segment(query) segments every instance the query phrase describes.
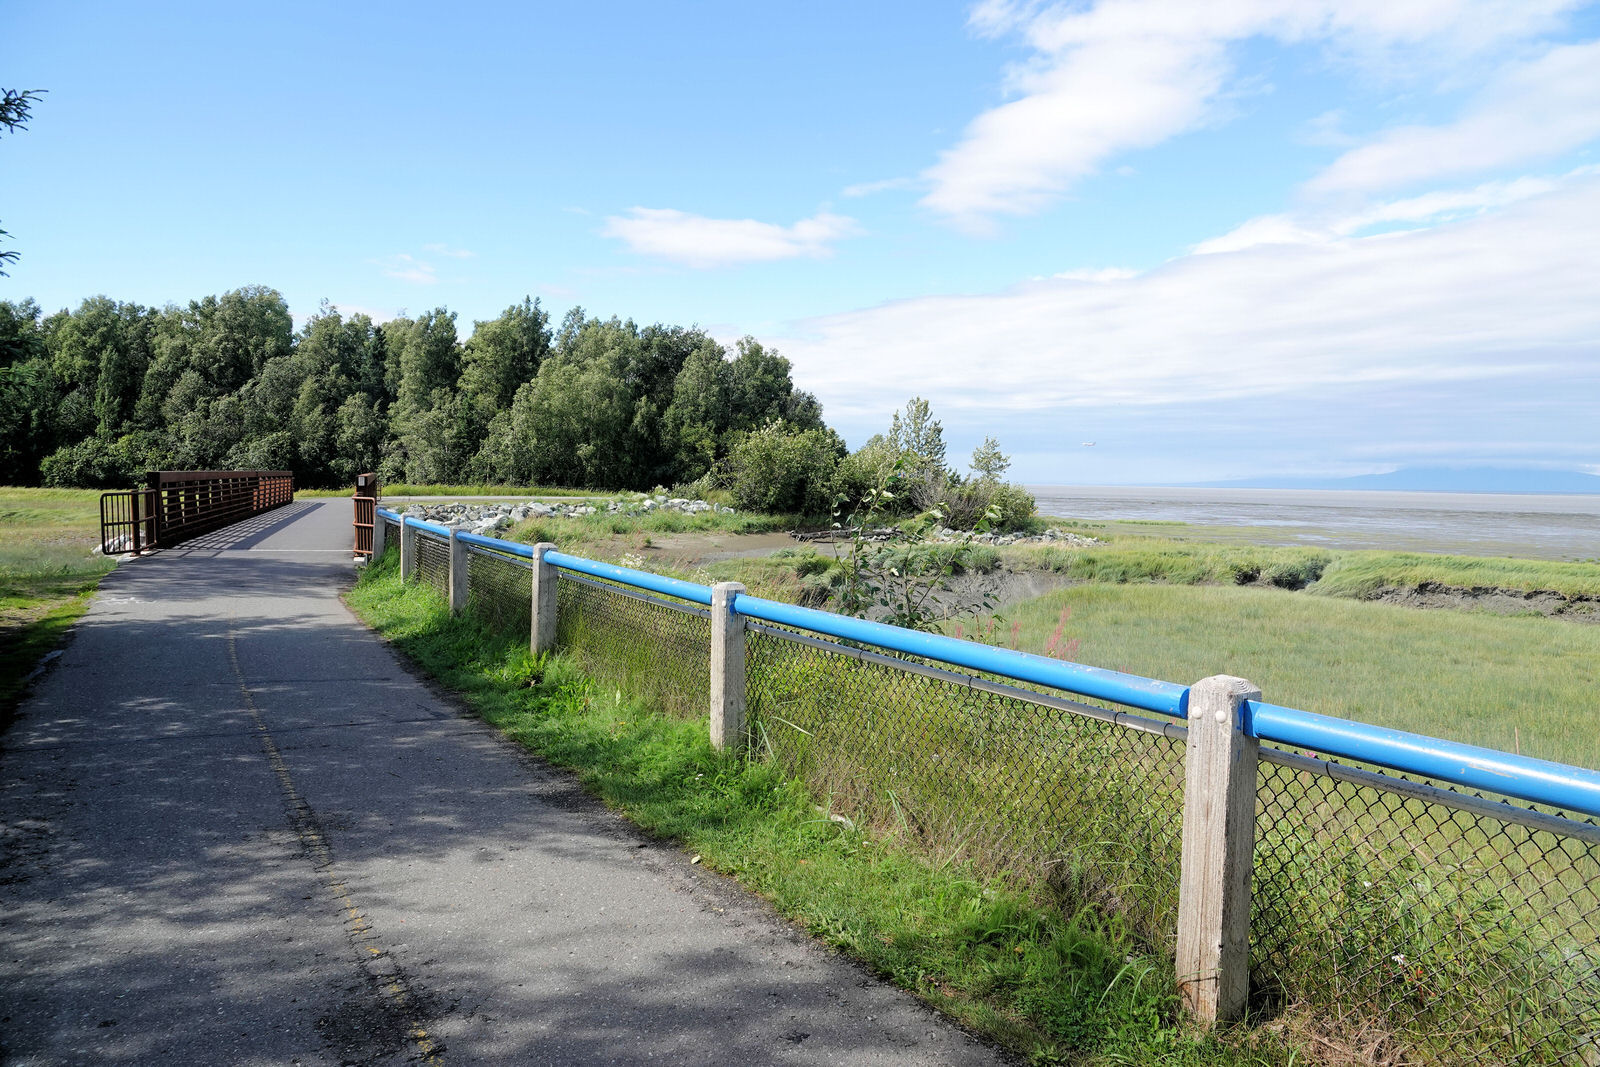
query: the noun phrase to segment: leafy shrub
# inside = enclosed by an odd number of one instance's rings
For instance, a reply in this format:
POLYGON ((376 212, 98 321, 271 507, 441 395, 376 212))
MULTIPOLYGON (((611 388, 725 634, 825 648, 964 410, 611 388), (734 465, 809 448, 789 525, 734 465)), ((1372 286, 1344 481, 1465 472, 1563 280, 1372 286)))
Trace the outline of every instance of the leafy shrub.
POLYGON ((825 428, 796 432, 778 422, 741 436, 727 460, 729 490, 735 508, 752 511, 825 515, 829 512, 836 472, 845 447, 836 433, 825 428))
POLYGON ((42 461, 41 470, 43 484, 51 487, 121 489, 143 484, 146 471, 158 468, 160 455, 154 440, 147 434, 128 434, 111 442, 97 435, 86 438, 76 444, 61 447, 42 461))
POLYGON ((989 529, 999 532, 1007 532, 1028 529, 1034 521, 1035 499, 1019 485, 984 479, 961 480, 949 472, 942 479, 943 485, 935 489, 940 499, 938 510, 939 520, 949 527, 960 530, 989 529))
MULTIPOLYGON (((833 491, 837 502, 836 509, 843 515, 862 509, 869 492, 885 484, 900 457, 898 450, 883 435, 875 435, 858 450, 846 456, 839 462, 835 475, 833 491)), ((886 515, 907 514, 911 509, 910 500, 906 498, 878 502, 878 513, 886 515)))
POLYGON ((1028 528, 1034 517, 1036 505, 1035 498, 1021 486, 1013 483, 995 483, 989 504, 998 511, 993 523, 995 528, 1004 531, 1028 528))

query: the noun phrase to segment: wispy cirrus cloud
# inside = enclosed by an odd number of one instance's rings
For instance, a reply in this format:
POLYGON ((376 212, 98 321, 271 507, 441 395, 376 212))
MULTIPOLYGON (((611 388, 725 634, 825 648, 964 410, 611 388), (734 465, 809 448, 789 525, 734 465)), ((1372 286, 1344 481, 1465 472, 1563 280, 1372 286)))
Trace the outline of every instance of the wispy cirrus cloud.
MULTIPOLYGON (((436 284, 440 279, 438 269, 430 258, 402 252, 367 261, 380 267, 385 276, 420 285, 436 284)), ((422 251, 430 256, 441 256, 448 259, 462 260, 475 257, 476 253, 469 250, 452 248, 444 243, 431 243, 423 246, 422 251)))
POLYGON ((1437 190, 1416 196, 1355 206, 1342 205, 1342 210, 1314 207, 1293 213, 1269 214, 1248 220, 1230 232, 1197 244, 1193 251, 1202 255, 1233 252, 1258 245, 1283 244, 1311 244, 1339 240, 1371 230, 1420 228, 1434 226, 1475 216, 1554 191, 1568 183, 1600 174, 1600 166, 1584 166, 1557 177, 1530 176, 1487 182, 1470 188, 1437 190))
POLYGON ((855 184, 845 187, 840 194, 848 198, 858 198, 883 192, 903 190, 916 187, 919 181, 905 176, 855 184))
POLYGON ((385 276, 417 284, 425 285, 434 283, 438 280, 436 268, 432 264, 407 253, 397 253, 386 257, 368 261, 380 267, 385 276))
POLYGON ((807 257, 818 258, 831 255, 834 243, 862 232, 853 218, 822 212, 786 227, 750 219, 717 219, 676 210, 633 207, 626 215, 607 217, 601 235, 623 241, 632 252, 700 269, 807 257))
POLYGON ((921 204, 964 229, 982 232, 1000 216, 1034 214, 1121 153, 1148 147, 1217 119, 1229 91, 1238 87, 1232 46, 1258 36, 1289 44, 1314 43, 1334 58, 1385 66, 1389 76, 1404 77, 1413 66, 1446 78, 1453 62, 1501 48, 1551 29, 1576 0, 1436 0, 1428 4, 1353 3, 1336 0, 1224 0, 1200 5, 1187 0, 1104 0, 1088 5, 1017 0, 986 0, 974 9, 969 23, 982 35, 1021 38, 1032 54, 1007 71, 1005 82, 1012 99, 974 118, 959 141, 921 175, 930 187, 921 204))
POLYGON ((1600 138, 1600 41, 1553 47, 1535 59, 1506 65, 1477 95, 1457 121, 1431 126, 1413 125, 1392 129, 1345 153, 1306 186, 1309 194, 1366 193, 1447 179, 1554 156, 1600 138))
POLYGON ((433 243, 422 246, 424 251, 449 258, 458 259, 472 258, 476 256, 475 252, 464 249, 453 249, 442 243, 433 243))

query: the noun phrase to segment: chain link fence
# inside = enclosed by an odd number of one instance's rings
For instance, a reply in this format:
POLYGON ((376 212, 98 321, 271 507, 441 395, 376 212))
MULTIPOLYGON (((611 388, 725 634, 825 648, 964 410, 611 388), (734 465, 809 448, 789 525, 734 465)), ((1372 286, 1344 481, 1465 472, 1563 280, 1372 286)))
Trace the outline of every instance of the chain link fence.
POLYGON ((416 539, 418 577, 442 596, 449 598, 449 583, 450 555, 449 542, 418 532, 416 539))
POLYGON ((531 624, 532 561, 474 546, 468 546, 468 609, 496 629, 527 635, 531 624))
POLYGON ((1184 769, 1181 728, 1123 714, 1121 724, 1109 720, 1113 713, 942 669, 930 663, 850 648, 766 624, 749 623, 745 652, 752 747, 804 781, 841 811, 879 831, 902 834, 944 861, 968 861, 991 873, 1005 872, 1040 886, 1068 905, 1095 903, 1119 912, 1155 951, 1170 951, 1175 929, 1184 769))
POLYGON ((703 607, 639 592, 619 585, 562 572, 557 585, 557 637, 559 645, 577 657, 587 674, 605 684, 618 687, 670 714, 689 719, 705 719, 710 699, 710 617, 703 607))
MULTIPOLYGON (((1600 823, 1263 745, 1258 773, 1250 958, 1253 1013, 1258 1020, 1288 1015, 1321 1046, 1317 1058, 1335 1063, 1600 1066, 1600 823)), ((1186 730, 1180 725, 907 656, 826 640, 783 626, 746 620, 745 655, 748 741, 755 756, 775 761, 838 811, 875 832, 900 835, 942 861, 962 862, 1033 885, 1066 907, 1094 905, 1118 914, 1155 955, 1172 952, 1178 904, 1186 730)), ((557 585, 557 641, 594 678, 682 718, 703 718, 709 706, 711 617, 701 606, 562 570, 557 585)), ((475 547, 469 552, 469 607, 495 626, 526 632, 530 624, 530 561, 475 547)), ((443 595, 448 588, 448 545, 419 531, 418 575, 443 595)))
POLYGON ((1252 905, 1252 991, 1262 1009, 1311 1005, 1319 1013, 1325 1038, 1379 1062, 1600 1066, 1600 826, 1410 779, 1264 748, 1257 793, 1258 813, 1252 905))

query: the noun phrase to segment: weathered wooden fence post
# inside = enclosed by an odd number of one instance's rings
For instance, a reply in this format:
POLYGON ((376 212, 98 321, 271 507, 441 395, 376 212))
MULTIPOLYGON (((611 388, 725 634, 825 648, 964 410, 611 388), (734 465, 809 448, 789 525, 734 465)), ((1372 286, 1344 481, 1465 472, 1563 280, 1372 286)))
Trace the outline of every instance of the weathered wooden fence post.
POLYGON ((452 527, 449 536, 449 565, 448 600, 450 613, 457 616, 464 611, 468 600, 469 582, 468 546, 459 536, 461 530, 452 527))
POLYGON ((400 532, 400 573, 402 583, 410 581, 417 565, 417 530, 406 521, 406 517, 402 513, 400 532))
POLYGON ((1200 1020, 1209 1024, 1238 1015, 1244 1007, 1248 993, 1250 907, 1259 742, 1242 730, 1242 702, 1261 699, 1261 692, 1245 679, 1216 675, 1196 683, 1189 691, 1188 725, 1176 961, 1176 973, 1186 1008, 1200 1020))
POLYGON ((557 636, 558 606, 557 592, 559 579, 557 567, 545 560, 546 553, 557 548, 553 543, 543 542, 533 545, 533 552, 530 647, 534 655, 554 650, 557 636))
POLYGON ((721 751, 730 745, 741 746, 745 743, 745 625, 743 617, 734 612, 734 599, 746 589, 740 582, 715 583, 712 588, 711 622, 710 705, 709 734, 713 747, 721 751))

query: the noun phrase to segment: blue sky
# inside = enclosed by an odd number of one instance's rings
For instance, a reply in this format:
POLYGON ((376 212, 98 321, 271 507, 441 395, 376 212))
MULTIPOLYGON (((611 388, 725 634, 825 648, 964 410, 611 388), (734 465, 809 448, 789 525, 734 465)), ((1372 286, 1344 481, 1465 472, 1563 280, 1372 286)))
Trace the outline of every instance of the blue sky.
POLYGON ((0 282, 0 298, 34 297, 50 310, 98 293, 158 306, 257 282, 279 288, 301 319, 323 300, 379 318, 448 305, 464 331, 529 293, 551 309, 704 326, 726 340, 750 333, 780 349, 850 443, 859 444, 913 393, 931 398, 956 456, 992 433, 1014 457, 1013 476, 1029 482, 1170 483, 1276 475, 1337 476, 1419 465, 1486 464, 1600 471, 1600 7, 1554 0, 1101 0, 1093 2, 496 5, 95 5, 14 0, 0 47, 0 87, 48 89, 28 131, 0 139, 0 221, 23 257, 0 282))

